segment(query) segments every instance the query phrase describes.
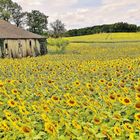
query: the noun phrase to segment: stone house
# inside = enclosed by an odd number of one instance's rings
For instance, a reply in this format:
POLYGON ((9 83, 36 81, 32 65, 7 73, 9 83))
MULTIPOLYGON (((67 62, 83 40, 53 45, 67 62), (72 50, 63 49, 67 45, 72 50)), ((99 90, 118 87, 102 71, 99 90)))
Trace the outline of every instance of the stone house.
POLYGON ((16 26, 9 23, 3 20, 0 20, 0 57, 3 58, 18 58, 30 56, 36 56, 48 54, 47 53, 46 38, 42 36, 32 33, 21 28, 16 27, 16 26))

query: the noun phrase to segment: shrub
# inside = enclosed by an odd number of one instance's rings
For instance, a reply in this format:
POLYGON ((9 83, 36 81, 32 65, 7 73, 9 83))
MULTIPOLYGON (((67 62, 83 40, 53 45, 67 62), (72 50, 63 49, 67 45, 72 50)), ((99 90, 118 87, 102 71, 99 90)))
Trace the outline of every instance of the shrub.
POLYGON ((52 38, 48 39, 48 45, 56 47, 57 52, 60 53, 65 53, 66 48, 69 44, 69 41, 65 39, 61 38, 56 39, 52 38))

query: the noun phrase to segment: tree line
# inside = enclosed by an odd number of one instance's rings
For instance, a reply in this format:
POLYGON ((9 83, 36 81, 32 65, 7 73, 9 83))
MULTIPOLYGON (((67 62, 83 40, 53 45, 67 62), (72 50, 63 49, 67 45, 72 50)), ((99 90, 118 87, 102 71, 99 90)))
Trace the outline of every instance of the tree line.
POLYGON ((130 24, 122 22, 118 22, 120 23, 110 24, 100 25, 96 26, 83 28, 77 29, 72 29, 66 32, 65 35, 66 36, 76 36, 87 35, 99 33, 108 33, 123 32, 139 32, 140 30, 140 26, 138 26, 134 24, 130 24))

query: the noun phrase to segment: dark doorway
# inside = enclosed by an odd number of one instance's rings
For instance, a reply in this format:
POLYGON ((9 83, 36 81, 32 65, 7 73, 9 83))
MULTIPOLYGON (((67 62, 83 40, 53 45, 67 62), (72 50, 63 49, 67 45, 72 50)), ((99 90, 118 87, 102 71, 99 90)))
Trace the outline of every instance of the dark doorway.
POLYGON ((4 56, 4 40, 1 40, 0 38, 0 58, 3 58, 4 56))
POLYGON ((41 39, 40 41, 39 39, 40 47, 40 51, 41 55, 43 55, 47 54, 47 44, 46 46, 47 42, 46 44, 46 39, 41 39))

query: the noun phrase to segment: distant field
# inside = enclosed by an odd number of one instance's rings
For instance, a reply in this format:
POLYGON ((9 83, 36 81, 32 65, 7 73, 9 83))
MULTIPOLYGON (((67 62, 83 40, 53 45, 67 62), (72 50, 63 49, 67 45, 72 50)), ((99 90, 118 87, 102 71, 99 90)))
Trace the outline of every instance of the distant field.
POLYGON ((82 43, 86 42, 84 43, 88 42, 86 43, 90 42, 88 43, 93 42, 115 42, 113 41, 118 42, 122 42, 129 41, 127 42, 132 41, 132 42, 135 41, 140 41, 140 33, 104 33, 100 34, 89 35, 83 36, 71 37, 65 38, 72 42, 84 42, 82 43))

